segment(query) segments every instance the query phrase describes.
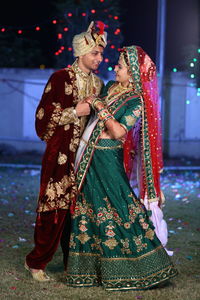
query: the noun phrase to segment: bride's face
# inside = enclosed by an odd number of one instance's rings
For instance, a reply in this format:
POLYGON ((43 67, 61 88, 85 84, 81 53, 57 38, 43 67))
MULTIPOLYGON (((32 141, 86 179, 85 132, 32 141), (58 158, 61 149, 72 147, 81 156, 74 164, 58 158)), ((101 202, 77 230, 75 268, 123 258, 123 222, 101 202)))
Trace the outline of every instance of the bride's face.
POLYGON ((128 68, 124 65, 121 59, 120 58, 117 65, 116 65, 114 70, 116 74, 116 81, 120 82, 123 86, 128 86, 129 84, 129 82, 130 76, 128 72, 128 68))

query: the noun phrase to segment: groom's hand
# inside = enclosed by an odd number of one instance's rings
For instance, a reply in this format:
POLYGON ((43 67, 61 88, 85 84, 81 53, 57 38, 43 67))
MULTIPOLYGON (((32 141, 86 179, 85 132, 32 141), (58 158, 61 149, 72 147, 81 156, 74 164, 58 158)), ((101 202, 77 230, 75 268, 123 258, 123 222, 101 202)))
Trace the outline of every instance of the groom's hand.
POLYGON ((84 101, 81 101, 77 104, 75 108, 77 116, 79 117, 80 116, 86 116, 90 114, 90 109, 91 111, 90 107, 89 103, 88 103, 83 100, 84 101))

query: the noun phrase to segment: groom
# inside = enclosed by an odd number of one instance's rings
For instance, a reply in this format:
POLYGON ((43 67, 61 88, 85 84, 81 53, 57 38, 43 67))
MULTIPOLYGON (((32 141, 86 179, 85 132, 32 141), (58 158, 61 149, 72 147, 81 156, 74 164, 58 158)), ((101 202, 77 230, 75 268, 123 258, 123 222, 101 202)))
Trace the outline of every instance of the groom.
POLYGON ((52 74, 46 85, 42 98, 36 111, 36 131, 41 140, 46 141, 46 149, 43 158, 42 165, 40 191, 38 201, 37 212, 37 216, 34 235, 35 247, 26 257, 25 268, 30 271, 34 279, 42 282, 50 280, 49 276, 44 272, 45 267, 52 258, 58 247, 64 228, 67 230, 61 245, 63 249, 65 268, 67 263, 67 254, 70 232, 70 219, 69 206, 73 207, 73 203, 76 195, 76 187, 74 169, 74 164, 76 151, 79 144, 80 137, 85 127, 90 111, 89 104, 84 101, 87 97, 99 94, 104 83, 91 71, 96 71, 103 58, 102 55, 107 43, 106 40, 106 34, 102 28, 103 23, 99 22, 99 31, 96 30, 92 21, 87 31, 74 36, 73 41, 73 48, 76 59, 71 67, 62 69, 52 74))

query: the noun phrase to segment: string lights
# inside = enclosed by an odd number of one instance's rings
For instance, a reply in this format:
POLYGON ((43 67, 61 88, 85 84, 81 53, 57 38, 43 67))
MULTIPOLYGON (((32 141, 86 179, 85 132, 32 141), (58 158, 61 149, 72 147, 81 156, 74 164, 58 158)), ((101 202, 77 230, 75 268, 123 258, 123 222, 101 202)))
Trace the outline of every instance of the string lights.
MULTIPOLYGON (((20 28, 8 26, 0 26, 0 34, 8 33, 10 32, 15 33, 21 37, 21 38, 26 37, 30 38, 29 32, 41 32, 44 34, 45 29, 50 26, 55 26, 54 33, 56 30, 57 49, 52 53, 56 56, 56 60, 63 61, 65 56, 65 60, 71 63, 74 58, 72 52, 72 37, 78 33, 78 27, 82 30, 87 27, 89 22, 94 19, 103 21, 105 25, 105 30, 108 34, 108 45, 104 52, 105 54, 103 62, 104 62, 104 69, 106 68, 107 72, 113 70, 113 67, 118 57, 118 53, 120 50, 120 43, 122 40, 122 36, 119 24, 119 16, 115 13, 118 11, 116 10, 118 0, 114 5, 110 6, 110 3, 106 0, 99 0, 95 5, 89 9, 85 8, 85 4, 81 9, 81 6, 77 8, 75 5, 68 6, 65 13, 50 19, 45 20, 41 23, 35 24, 31 26, 20 26, 20 28)), ((102 68, 103 63, 100 67, 102 68)))
MULTIPOLYGON (((193 80, 196 79, 196 84, 193 82, 190 83, 191 88, 192 87, 196 87, 197 89, 197 96, 200 96, 200 83, 199 79, 200 73, 200 57, 193 57, 188 64, 189 68, 189 75, 188 73, 189 78, 193 80)), ((174 67, 172 70, 174 73, 178 72, 178 69, 174 67)), ((188 98, 186 101, 186 104, 190 104, 191 102, 188 98)), ((200 48, 199 48, 196 50, 197 54, 200 54, 200 48)))

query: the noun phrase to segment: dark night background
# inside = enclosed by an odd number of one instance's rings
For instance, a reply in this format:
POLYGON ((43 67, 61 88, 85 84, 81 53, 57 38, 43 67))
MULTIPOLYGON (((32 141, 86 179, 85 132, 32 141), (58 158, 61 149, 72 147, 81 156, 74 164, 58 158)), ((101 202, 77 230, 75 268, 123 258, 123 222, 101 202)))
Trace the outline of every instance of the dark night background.
MULTIPOLYGON (((52 67, 54 58, 54 53, 56 46, 56 38, 55 27, 51 24, 49 24, 49 20, 56 16, 53 1, 49 1, 45 0, 41 1, 36 0, 34 1, 17 1, 12 3, 12 5, 8 2, 4 2, 4 7, 1 7, 0 16, 0 26, 10 26, 17 29, 21 26, 28 30, 32 26, 39 24, 43 25, 42 31, 38 32, 29 31, 29 38, 33 37, 39 41, 35 48, 39 47, 41 49, 43 62, 47 67, 52 67)), ((174 1, 166 1, 167 5, 166 30, 166 39, 165 58, 166 68, 169 69, 178 66, 182 67, 184 54, 190 52, 189 47, 198 47, 199 43, 199 15, 200 9, 194 5, 196 1, 180 0, 174 1)), ((157 7, 157 0, 142 0, 138 1, 130 0, 120 0, 121 12, 120 20, 122 33, 124 37, 123 45, 137 44, 143 47, 144 49, 152 58, 155 62, 156 56, 157 7)))

